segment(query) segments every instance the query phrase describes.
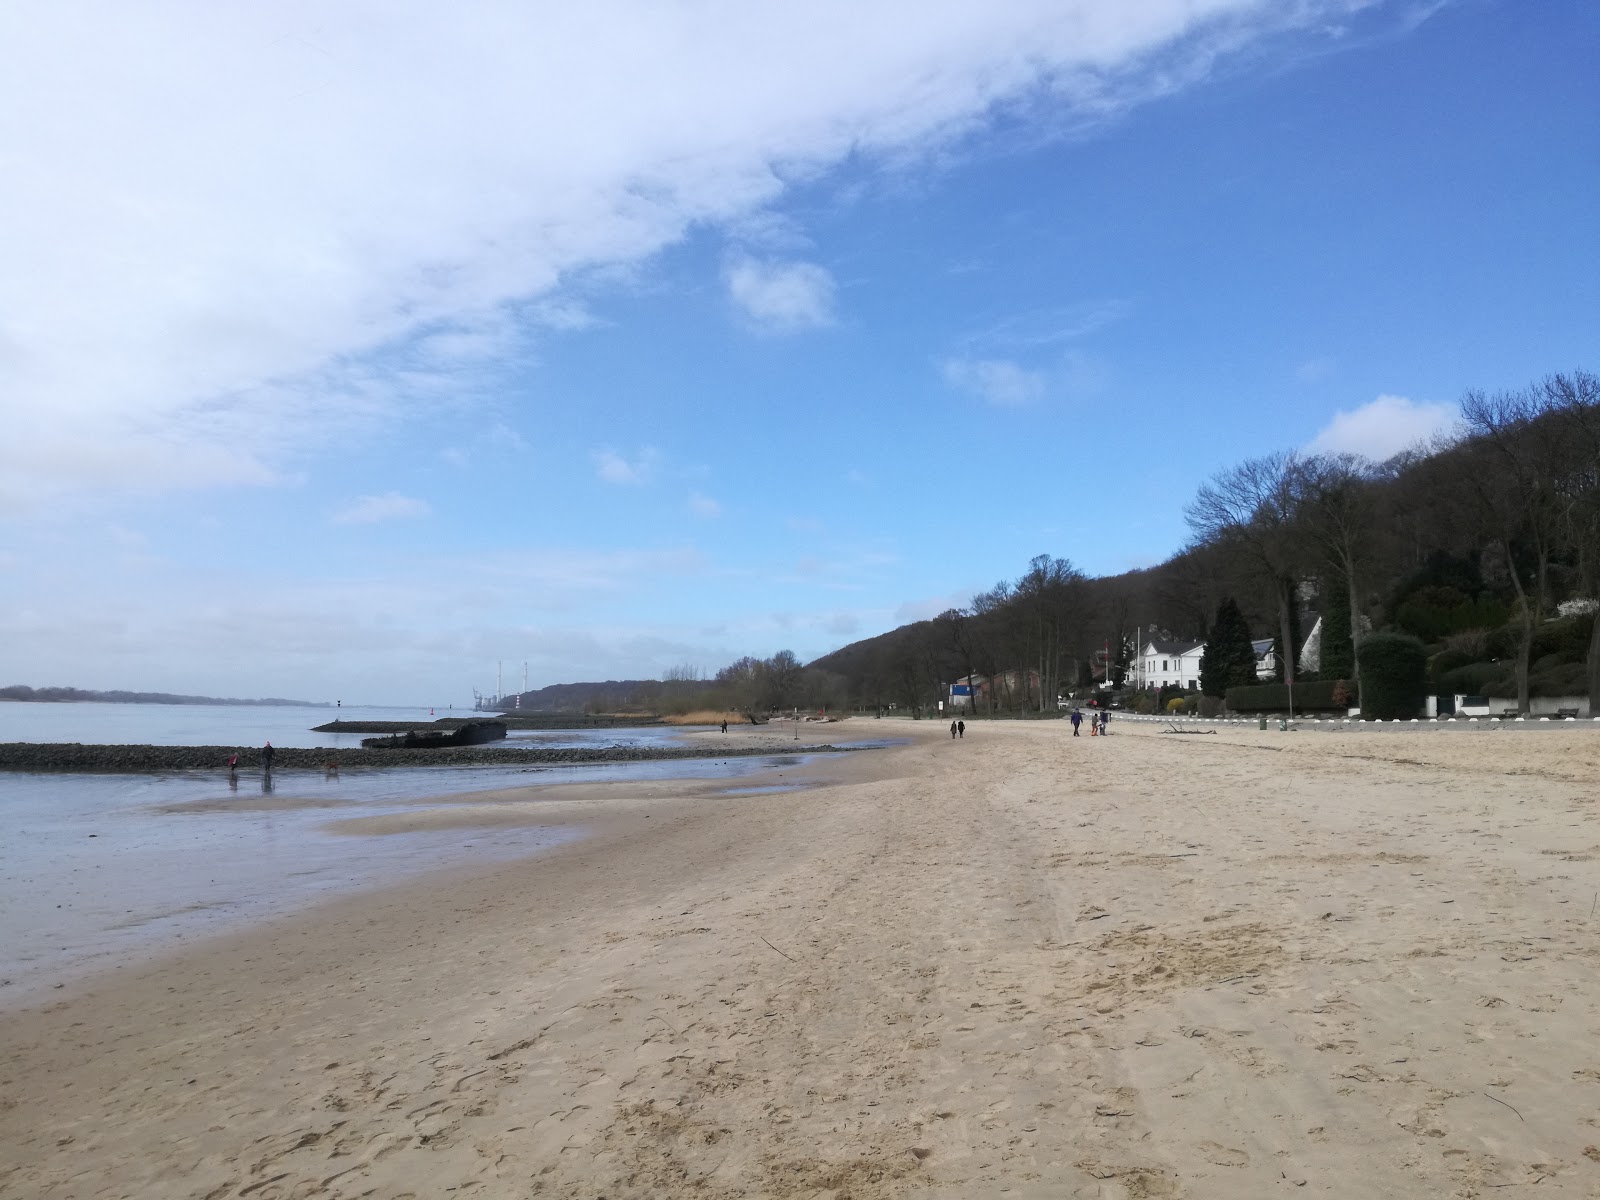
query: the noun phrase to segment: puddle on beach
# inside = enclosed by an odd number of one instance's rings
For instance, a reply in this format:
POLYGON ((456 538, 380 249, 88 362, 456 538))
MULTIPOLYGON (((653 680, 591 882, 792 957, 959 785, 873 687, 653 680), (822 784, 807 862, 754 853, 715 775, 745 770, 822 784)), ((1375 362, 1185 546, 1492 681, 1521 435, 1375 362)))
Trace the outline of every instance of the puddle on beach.
MULTIPOLYGON (((432 870, 528 857, 582 836, 582 829, 544 827, 525 821, 470 826, 425 820, 399 831, 362 836, 363 819, 433 812, 446 806, 469 805, 483 792, 558 784, 686 779, 733 780, 826 757, 783 754, 762 757, 654 761, 542 767, 463 767, 348 770, 338 774, 279 770, 268 789, 259 774, 239 774, 236 790, 212 771, 158 775, 6 774, 0 777, 0 914, 0 1008, 36 1001, 66 979, 313 904, 326 897, 371 888, 432 870)), ((752 788, 749 795, 790 788, 752 788)))

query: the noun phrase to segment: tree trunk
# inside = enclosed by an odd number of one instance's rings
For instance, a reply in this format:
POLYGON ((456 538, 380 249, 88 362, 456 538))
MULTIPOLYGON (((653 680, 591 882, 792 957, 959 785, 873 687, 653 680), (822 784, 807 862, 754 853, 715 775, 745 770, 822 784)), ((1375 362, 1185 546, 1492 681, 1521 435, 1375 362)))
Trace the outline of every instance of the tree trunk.
POLYGON ((1534 626, 1533 614, 1526 591, 1521 581, 1519 572, 1511 556, 1511 548, 1508 541, 1503 541, 1502 545, 1506 554, 1508 570, 1520 603, 1522 632, 1516 662, 1517 703, 1519 713, 1526 714, 1529 710, 1529 674, 1534 626))
POLYGON ((1357 598, 1357 590, 1354 567, 1347 561, 1345 572, 1346 576, 1350 608, 1350 636, 1352 645, 1353 681, 1356 690, 1355 699, 1358 708, 1360 704, 1360 662, 1359 658, 1360 626, 1361 620, 1357 598))
POLYGON ((1538 548, 1537 591, 1537 601, 1535 609, 1535 622, 1541 622, 1545 619, 1548 590, 1548 576, 1549 554, 1548 548, 1542 542, 1538 548))
POLYGON ((1295 649, 1292 645, 1290 606, 1293 602, 1293 582, 1287 578, 1280 578, 1278 585, 1279 594, 1281 677, 1292 693, 1295 649))
POLYGON ((1596 611, 1587 658, 1587 667, 1589 706, 1589 715, 1593 717, 1600 716, 1600 611, 1596 611))

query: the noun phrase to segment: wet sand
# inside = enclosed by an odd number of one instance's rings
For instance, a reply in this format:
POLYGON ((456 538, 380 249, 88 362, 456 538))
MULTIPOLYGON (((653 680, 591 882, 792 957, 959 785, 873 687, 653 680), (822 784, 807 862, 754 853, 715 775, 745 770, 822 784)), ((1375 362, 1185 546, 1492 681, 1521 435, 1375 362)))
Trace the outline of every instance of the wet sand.
MULTIPOLYGON (((1268 1196, 1593 1196, 1600 1187, 1600 1051, 1596 1051, 1600 735, 1311 737, 1233 728, 1202 739, 1124 725, 1109 739, 1072 738, 1064 723, 975 724, 954 744, 940 726, 882 722, 914 743, 783 773, 793 792, 732 797, 676 784, 595 785, 540 800, 548 819, 583 821, 594 835, 529 862, 474 869, 351 899, 62 992, 57 1003, 0 1020, 0 1195, 22 1197, 513 1197, 1268 1196)), ((518 799, 430 808, 456 819, 510 820, 518 799)))

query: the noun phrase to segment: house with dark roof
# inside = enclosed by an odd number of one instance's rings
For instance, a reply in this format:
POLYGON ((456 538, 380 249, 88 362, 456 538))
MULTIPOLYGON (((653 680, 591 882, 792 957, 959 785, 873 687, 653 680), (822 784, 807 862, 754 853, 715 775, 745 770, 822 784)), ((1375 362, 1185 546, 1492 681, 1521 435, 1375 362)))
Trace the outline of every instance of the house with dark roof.
POLYGON ((1252 648, 1256 657, 1256 665, 1255 670, 1257 679, 1263 681, 1271 679, 1277 670, 1276 657, 1276 638, 1271 638, 1252 640, 1252 648))

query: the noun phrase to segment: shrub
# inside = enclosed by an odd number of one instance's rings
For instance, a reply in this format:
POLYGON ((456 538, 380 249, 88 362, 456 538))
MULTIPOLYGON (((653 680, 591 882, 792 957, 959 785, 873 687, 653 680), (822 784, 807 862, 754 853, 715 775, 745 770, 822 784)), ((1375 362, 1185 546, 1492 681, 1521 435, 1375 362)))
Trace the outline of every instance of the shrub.
POLYGON ((1489 630, 1485 628, 1469 630, 1450 635, 1443 640, 1446 652, 1458 652, 1465 655, 1463 662, 1479 661, 1489 658, 1489 630))
POLYGON ((1510 668, 1503 663, 1475 662, 1446 671, 1437 677, 1437 684, 1444 693, 1488 695, 1495 683, 1508 675, 1510 668))
POLYGON ((1201 717, 1212 718, 1219 716, 1224 708, 1223 700, 1218 697, 1202 695, 1198 701, 1198 712, 1201 717))
POLYGON ((1421 712, 1426 693, 1427 657, 1425 646, 1415 637, 1399 633, 1376 633, 1361 641, 1359 652, 1362 669, 1362 716, 1371 718, 1390 719, 1416 717, 1421 712))
POLYGON ((1495 659, 1514 659, 1518 652, 1521 638, 1520 625, 1506 624, 1490 630, 1487 640, 1487 657, 1495 659))
POLYGON ((1447 648, 1429 659, 1429 678, 1436 684, 1440 684, 1452 672, 1475 662, 1480 656, 1461 649, 1447 648))
MULTIPOLYGON (((1583 695, 1588 691, 1587 669, 1585 663, 1566 663, 1530 673, 1530 695, 1544 697, 1583 695)), ((1511 687, 1505 694, 1515 695, 1514 675, 1511 687)))
MULTIPOLYGON (((1238 712, 1287 711, 1291 706, 1288 686, 1283 684, 1260 684, 1229 689, 1226 697, 1228 710, 1238 712)), ((1344 681, 1333 680, 1299 684, 1293 687, 1293 706, 1296 711, 1334 710, 1348 705, 1335 702, 1335 690, 1344 681)))
POLYGON ((1546 622, 1537 627, 1534 635, 1532 652, 1535 659, 1553 655, 1562 663, 1585 662, 1595 618, 1593 614, 1583 614, 1546 622))
POLYGON ((1186 701, 1184 696, 1174 696, 1167 701, 1166 706, 1166 711, 1170 714, 1180 713, 1184 708, 1186 701))

